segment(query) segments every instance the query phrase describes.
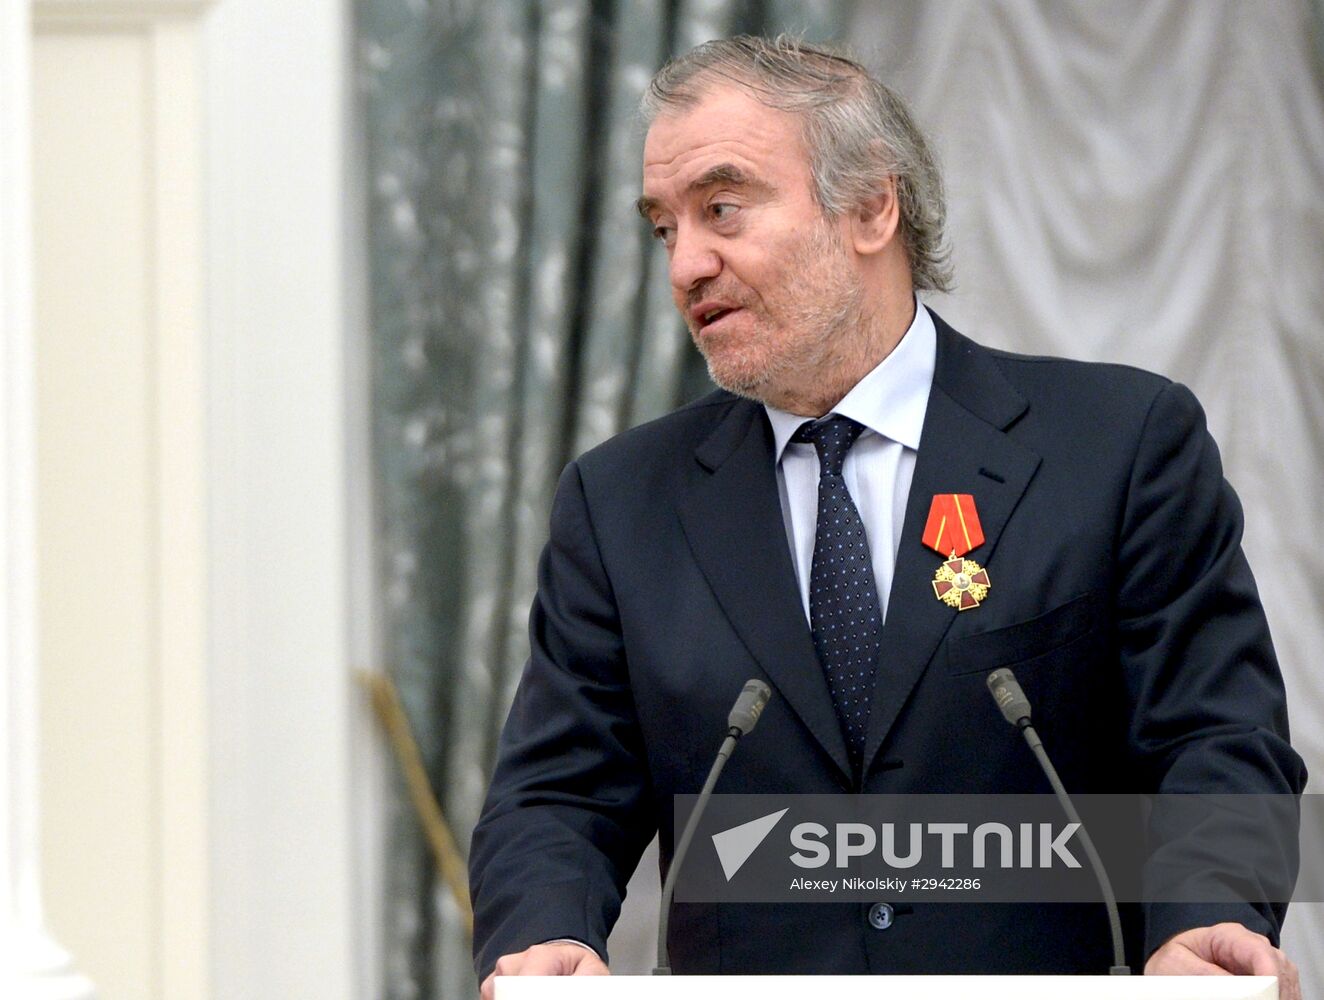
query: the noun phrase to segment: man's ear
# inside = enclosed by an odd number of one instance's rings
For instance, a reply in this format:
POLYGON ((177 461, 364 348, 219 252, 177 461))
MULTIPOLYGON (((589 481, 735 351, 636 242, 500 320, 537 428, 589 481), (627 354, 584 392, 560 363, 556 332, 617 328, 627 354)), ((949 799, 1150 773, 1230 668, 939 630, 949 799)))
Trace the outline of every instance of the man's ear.
POLYGON ((877 192, 867 199, 851 213, 850 223, 852 243, 856 253, 865 256, 880 253, 894 241, 899 225, 899 205, 897 197, 896 176, 888 176, 877 192))

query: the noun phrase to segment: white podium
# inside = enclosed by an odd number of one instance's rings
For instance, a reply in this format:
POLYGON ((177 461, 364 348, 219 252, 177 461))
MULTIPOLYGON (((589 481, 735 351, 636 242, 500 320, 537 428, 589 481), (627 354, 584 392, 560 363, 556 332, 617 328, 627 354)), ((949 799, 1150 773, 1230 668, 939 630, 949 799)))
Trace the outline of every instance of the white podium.
POLYGON ((495 1000, 728 1000, 755 996, 760 1000, 800 1000, 804 997, 829 994, 835 1000, 967 1000, 974 997, 983 1000, 1278 1000, 1277 980, 1273 977, 1103 976, 895 976, 826 976, 500 977, 495 980, 495 1000))

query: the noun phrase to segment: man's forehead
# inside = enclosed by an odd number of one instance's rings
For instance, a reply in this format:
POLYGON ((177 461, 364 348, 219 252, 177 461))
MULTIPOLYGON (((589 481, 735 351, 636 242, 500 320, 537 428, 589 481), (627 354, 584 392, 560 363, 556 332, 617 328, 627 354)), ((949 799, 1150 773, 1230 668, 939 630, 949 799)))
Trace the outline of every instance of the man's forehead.
POLYGON ((797 121, 792 115, 764 106, 738 87, 732 86, 705 93, 696 104, 659 116, 650 127, 644 145, 643 168, 645 194, 660 194, 649 189, 692 184, 696 178, 723 166, 748 176, 765 176, 782 172, 797 172, 805 162, 797 121))
POLYGON ((646 169, 651 165, 664 163, 684 149, 726 142, 758 148, 777 146, 777 138, 797 132, 795 116, 763 105, 740 87, 732 85, 704 91, 696 102, 659 115, 649 128, 644 145, 644 164, 646 169))
POLYGON ((659 155, 650 159, 646 154, 643 169, 645 186, 679 184, 691 185, 698 176, 715 173, 714 179, 737 179, 723 174, 751 176, 763 172, 762 166, 775 155, 776 144, 761 145, 737 140, 719 140, 715 139, 659 150, 659 155))

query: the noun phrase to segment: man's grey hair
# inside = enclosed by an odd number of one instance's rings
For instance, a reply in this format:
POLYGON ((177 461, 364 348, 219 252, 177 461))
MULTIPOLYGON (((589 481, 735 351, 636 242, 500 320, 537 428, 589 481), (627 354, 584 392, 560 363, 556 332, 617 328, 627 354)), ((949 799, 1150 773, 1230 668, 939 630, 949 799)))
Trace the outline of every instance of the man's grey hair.
POLYGON ((859 207, 876 194, 888 176, 895 177, 902 236, 916 289, 947 291, 953 286, 950 253, 944 236, 946 209, 941 173, 925 139, 899 95, 873 78, 861 64, 841 53, 786 35, 771 39, 748 35, 709 41, 670 61, 656 74, 642 97, 640 110, 645 127, 664 114, 693 108, 713 87, 723 82, 738 85, 765 106, 800 116, 817 200, 827 215, 840 215, 859 207))

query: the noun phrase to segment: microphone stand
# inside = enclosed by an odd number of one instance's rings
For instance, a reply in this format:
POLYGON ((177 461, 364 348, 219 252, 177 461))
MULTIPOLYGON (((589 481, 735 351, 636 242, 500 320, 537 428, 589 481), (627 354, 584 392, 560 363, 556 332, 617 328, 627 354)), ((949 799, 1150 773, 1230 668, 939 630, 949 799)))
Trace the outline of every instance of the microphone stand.
POLYGON ((1090 836, 1049 758, 1030 720, 1030 704, 1011 670, 1003 668, 989 674, 986 683, 1005 718, 1021 732, 1048 780, 1069 821, 1078 825, 1081 842, 1101 889, 1109 921, 1114 957, 1113 964, 1109 970, 1109 975, 1130 975, 1130 967, 1126 964, 1120 918, 1115 896, 1110 880, 1090 836))
POLYGON ((656 976, 671 975, 667 954, 667 943, 670 909, 678 874, 699 822, 718 779, 739 738, 752 730, 772 693, 767 685, 757 680, 750 680, 745 685, 728 718, 728 731, 697 800, 684 828, 663 886, 658 925, 657 964, 651 974, 656 976))

